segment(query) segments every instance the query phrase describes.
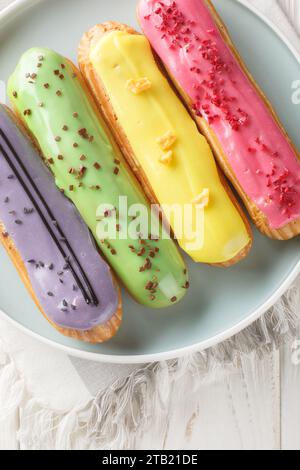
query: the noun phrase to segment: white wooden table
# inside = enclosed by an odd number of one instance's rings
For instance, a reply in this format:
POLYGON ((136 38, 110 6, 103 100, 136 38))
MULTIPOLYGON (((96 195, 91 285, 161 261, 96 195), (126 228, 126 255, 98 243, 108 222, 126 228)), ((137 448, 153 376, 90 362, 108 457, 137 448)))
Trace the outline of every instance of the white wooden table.
MULTIPOLYGON (((199 449, 300 449, 300 365, 296 366, 292 362, 292 346, 289 345, 261 360, 256 359, 253 355, 243 361, 242 367, 229 374, 224 373, 208 383, 204 383, 194 392, 190 390, 189 400, 182 396, 182 406, 170 407, 169 412, 169 430, 165 437, 164 447, 168 449, 188 448, 199 449), (187 427, 179 423, 187 422, 187 416, 190 416, 187 427)), ((300 0, 279 0, 292 22, 298 23, 300 32, 300 0)), ((152 429, 141 435, 136 435, 136 448, 156 448, 156 432, 152 429)), ((17 421, 4 431, 6 442, 0 442, 0 448, 17 448, 18 444, 16 435, 17 421)), ((0 0, 0 9, 13 1, 11 0, 0 0)), ((175 390, 175 395, 182 394, 183 390, 175 390)))

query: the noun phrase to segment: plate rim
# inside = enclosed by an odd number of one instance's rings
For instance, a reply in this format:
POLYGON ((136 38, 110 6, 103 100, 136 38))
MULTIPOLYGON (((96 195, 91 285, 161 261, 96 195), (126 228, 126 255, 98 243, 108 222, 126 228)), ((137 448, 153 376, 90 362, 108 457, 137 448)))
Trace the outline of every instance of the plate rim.
MULTIPOLYGON (((286 291, 300 273, 300 260, 287 276, 278 288, 260 307, 256 309, 244 319, 222 333, 219 333, 208 339, 192 345, 170 351, 139 355, 115 355, 85 351, 61 344, 47 338, 29 329, 10 317, 8 314, 0 309, 0 318, 4 319, 21 331, 26 334, 49 346, 53 347, 71 356, 79 358, 103 363, 120 364, 142 364, 174 359, 182 357, 186 355, 205 350, 224 341, 238 333, 260 318, 267 310, 273 306, 276 302, 286 291)), ((277 26, 255 7, 246 0, 235 0, 261 19, 282 41, 300 64, 300 55, 297 50, 290 41, 277 26)), ((15 0, 0 12, 0 26, 6 22, 12 20, 16 14, 21 12, 27 8, 47 0, 15 0)))

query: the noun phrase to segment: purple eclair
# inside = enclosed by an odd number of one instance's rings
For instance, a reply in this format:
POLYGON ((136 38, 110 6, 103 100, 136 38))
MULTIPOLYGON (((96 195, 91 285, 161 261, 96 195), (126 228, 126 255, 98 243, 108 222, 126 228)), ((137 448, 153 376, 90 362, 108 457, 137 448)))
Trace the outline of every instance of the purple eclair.
POLYGON ((52 325, 64 335, 93 343, 99 343, 107 340, 116 334, 121 322, 122 312, 120 292, 109 266, 100 255, 90 233, 73 204, 58 190, 51 174, 42 161, 33 144, 18 124, 17 119, 8 108, 0 104, 0 239, 10 256, 30 293, 43 314, 52 325))

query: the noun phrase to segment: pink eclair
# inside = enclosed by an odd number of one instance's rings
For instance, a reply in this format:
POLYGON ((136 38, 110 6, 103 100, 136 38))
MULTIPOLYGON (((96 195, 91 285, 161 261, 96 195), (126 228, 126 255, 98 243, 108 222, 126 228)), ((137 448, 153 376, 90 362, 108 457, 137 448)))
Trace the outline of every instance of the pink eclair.
POLYGON ((279 120, 274 109, 247 69, 232 41, 226 28, 209 0, 140 0, 138 7, 138 16, 142 29, 167 70, 173 82, 196 121, 201 131, 211 144, 219 164, 242 198, 254 222, 263 233, 274 239, 287 240, 300 234, 300 156, 279 120))

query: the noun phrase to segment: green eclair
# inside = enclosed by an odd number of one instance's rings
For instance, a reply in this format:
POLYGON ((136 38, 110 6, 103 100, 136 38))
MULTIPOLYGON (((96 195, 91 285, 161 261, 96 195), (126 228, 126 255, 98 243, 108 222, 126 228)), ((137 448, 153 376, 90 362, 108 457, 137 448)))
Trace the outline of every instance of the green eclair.
POLYGON ((94 236, 102 252, 129 292, 137 301, 146 306, 156 308, 163 308, 174 304, 183 298, 189 285, 186 267, 175 243, 163 235, 164 229, 160 226, 160 237, 157 239, 150 230, 151 208, 135 178, 130 171, 112 140, 86 89, 79 71, 72 63, 60 55, 50 50, 41 48, 32 48, 24 54, 9 81, 8 93, 14 108, 19 117, 30 131, 37 142, 48 165, 54 175, 57 186, 75 205, 94 236), (138 225, 139 217, 136 218, 126 211, 121 211, 119 204, 120 196, 126 197, 128 209, 137 203, 146 209, 149 232, 143 233, 144 224, 140 224, 139 237, 133 236, 133 224, 138 225), (115 226, 115 236, 111 236, 111 229, 104 238, 100 232, 99 224, 107 228, 115 226))

